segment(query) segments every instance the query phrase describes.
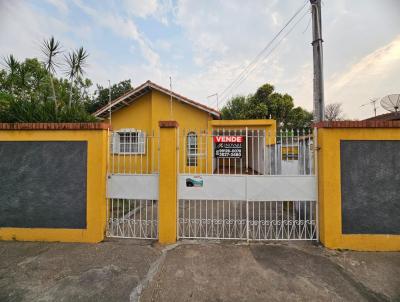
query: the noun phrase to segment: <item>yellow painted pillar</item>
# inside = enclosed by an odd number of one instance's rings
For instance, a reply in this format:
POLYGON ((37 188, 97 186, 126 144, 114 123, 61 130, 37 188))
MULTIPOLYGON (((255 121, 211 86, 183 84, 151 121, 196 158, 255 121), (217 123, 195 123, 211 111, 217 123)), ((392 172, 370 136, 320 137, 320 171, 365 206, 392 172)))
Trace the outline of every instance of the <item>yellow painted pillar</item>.
POLYGON ((168 244, 176 242, 177 238, 177 155, 178 123, 175 121, 159 121, 160 133, 160 150, 159 193, 159 204, 158 208, 159 214, 159 242, 162 244, 168 244))

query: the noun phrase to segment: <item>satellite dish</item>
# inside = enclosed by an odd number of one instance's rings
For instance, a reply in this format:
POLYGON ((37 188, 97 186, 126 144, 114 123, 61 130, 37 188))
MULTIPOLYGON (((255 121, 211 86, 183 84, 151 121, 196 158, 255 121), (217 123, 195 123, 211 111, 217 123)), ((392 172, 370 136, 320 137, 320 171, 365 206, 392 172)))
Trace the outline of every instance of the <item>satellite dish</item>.
POLYGON ((400 94, 390 94, 392 95, 388 95, 382 98, 380 102, 382 107, 387 110, 391 112, 398 112, 400 108, 400 94))

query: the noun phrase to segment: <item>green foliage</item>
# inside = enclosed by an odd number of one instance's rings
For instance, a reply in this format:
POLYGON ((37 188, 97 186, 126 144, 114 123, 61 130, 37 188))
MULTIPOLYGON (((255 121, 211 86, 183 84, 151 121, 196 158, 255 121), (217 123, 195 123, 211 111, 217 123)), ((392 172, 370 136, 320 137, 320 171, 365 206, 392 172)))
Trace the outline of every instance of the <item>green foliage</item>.
POLYGON ((86 112, 85 104, 90 98, 86 90, 91 86, 91 80, 80 78, 76 79, 76 84, 71 91, 68 80, 64 79, 53 79, 54 90, 57 97, 55 101, 53 99, 52 86, 50 80, 49 71, 36 59, 26 59, 15 67, 12 72, 9 68, 5 70, 0 70, 0 122, 88 122, 97 120, 93 116, 86 112), (68 105, 70 93, 73 101, 70 107, 68 105))
MULTIPOLYGON (((81 48, 71 54, 75 54, 75 60, 79 61, 78 68, 75 61, 72 79, 68 74, 68 79, 62 78, 53 78, 45 66, 35 58, 19 62, 11 55, 3 59, 4 63, 4 69, 0 69, 0 122, 87 122, 96 121, 96 118, 91 115, 96 110, 108 103, 110 89, 97 85, 98 90, 93 96, 89 93, 92 83, 89 79, 82 77, 84 68, 86 64, 87 53, 81 48), (54 101, 53 95, 53 86, 56 97, 54 101)), ((128 91, 132 88, 130 80, 126 80, 111 86, 111 98, 115 99, 128 91)), ((54 48, 51 44, 49 48, 54 48)))
POLYGON ((221 110, 221 114, 223 119, 231 120, 232 119, 248 119, 246 97, 244 96, 238 96, 233 98, 229 101, 227 103, 221 110))
POLYGON ((43 62, 47 71, 51 74, 55 73, 56 72, 56 68, 59 67, 59 63, 56 61, 56 57, 60 54, 62 53, 61 48, 60 42, 58 41, 52 36, 49 40, 43 40, 41 47, 42 52, 44 56, 44 62, 43 62))
MULTIPOLYGON (((51 100, 43 101, 45 102, 28 101, 20 99, 11 99, 6 105, 0 107, 0 121, 9 123, 20 122, 92 122, 97 121, 95 117, 87 113, 83 105, 78 103, 73 104, 69 107, 62 103, 57 103, 51 100)), ((1 98, 0 103, 1 105, 1 98)))
MULTIPOLYGON (((93 99, 86 103, 86 107, 88 112, 93 113, 102 107, 106 105, 109 101, 109 88, 101 86, 102 85, 97 85, 97 90, 93 99)), ((127 92, 132 89, 131 80, 125 80, 115 84, 111 85, 111 100, 114 100, 127 92)))
POLYGON ((310 127, 312 120, 312 113, 300 107, 294 107, 293 98, 287 94, 281 94, 274 91, 274 86, 269 84, 265 84, 258 88, 255 94, 247 96, 237 96, 228 101, 221 111, 222 119, 265 119, 272 118, 277 120, 277 123, 280 128, 306 128, 310 127))

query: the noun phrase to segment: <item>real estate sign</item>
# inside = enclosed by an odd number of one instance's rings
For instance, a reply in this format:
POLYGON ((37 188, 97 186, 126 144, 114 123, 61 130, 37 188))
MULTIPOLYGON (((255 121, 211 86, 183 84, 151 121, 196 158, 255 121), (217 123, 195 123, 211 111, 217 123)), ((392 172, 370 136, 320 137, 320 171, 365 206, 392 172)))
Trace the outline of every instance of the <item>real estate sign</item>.
POLYGON ((215 145, 214 152, 215 158, 242 158, 242 153, 244 138, 243 136, 214 136, 214 141, 215 145))

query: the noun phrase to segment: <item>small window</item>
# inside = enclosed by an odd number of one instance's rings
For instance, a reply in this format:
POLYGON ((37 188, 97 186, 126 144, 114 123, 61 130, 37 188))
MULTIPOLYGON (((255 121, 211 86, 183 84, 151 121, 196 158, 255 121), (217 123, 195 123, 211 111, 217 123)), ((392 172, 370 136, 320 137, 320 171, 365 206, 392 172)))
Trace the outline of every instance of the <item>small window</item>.
POLYGON ((296 146, 286 146, 282 147, 282 160, 288 161, 291 160, 298 160, 298 147, 296 146))
POLYGON ((112 143, 112 147, 113 153, 122 154, 145 154, 145 146, 146 144, 145 133, 140 130, 132 129, 123 129, 118 131, 113 134, 112 143))
POLYGON ((189 132, 187 136, 187 166, 197 166, 197 160, 198 150, 197 137, 196 133, 192 132, 189 132))

